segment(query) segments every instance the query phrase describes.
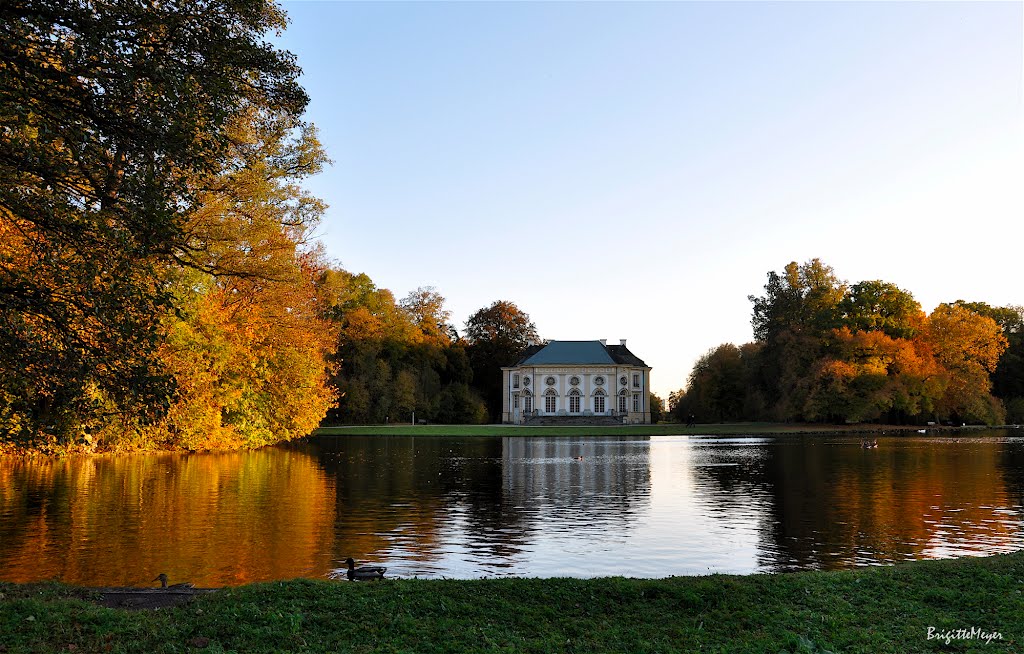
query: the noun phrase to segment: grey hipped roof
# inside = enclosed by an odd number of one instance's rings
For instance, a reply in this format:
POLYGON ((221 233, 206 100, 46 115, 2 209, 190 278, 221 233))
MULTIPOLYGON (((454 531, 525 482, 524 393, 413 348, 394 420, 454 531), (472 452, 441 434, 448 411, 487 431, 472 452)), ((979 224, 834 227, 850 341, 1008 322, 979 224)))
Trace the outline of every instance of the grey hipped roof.
POLYGON ((608 345, 606 347, 610 356, 619 364, 643 367, 647 367, 644 361, 639 358, 629 351, 625 345, 608 345))
POLYGON ((606 345, 596 341, 551 341, 544 345, 533 345, 524 350, 515 365, 610 365, 619 364, 646 367, 645 363, 630 352, 625 345, 606 345))

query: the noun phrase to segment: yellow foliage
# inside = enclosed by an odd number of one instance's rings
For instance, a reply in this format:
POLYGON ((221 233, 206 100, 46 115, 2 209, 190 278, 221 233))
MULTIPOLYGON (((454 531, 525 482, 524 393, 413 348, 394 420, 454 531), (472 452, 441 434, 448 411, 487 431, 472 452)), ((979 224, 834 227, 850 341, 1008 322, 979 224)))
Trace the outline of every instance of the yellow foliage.
POLYGON ((962 419, 991 423, 1001 423, 1005 418, 1005 411, 1000 402, 990 395, 991 387, 990 372, 994 371, 1003 352, 1009 346, 1000 326, 992 318, 978 314, 963 306, 942 304, 934 310, 928 321, 927 340, 935 353, 935 357, 948 372, 949 382, 939 406, 944 415, 956 414, 962 419))

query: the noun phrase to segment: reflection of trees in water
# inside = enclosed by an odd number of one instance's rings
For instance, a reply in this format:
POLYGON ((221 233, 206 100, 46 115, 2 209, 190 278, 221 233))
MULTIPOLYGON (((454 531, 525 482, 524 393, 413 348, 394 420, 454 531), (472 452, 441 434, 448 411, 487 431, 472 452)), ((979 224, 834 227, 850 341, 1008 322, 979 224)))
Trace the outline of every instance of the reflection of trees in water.
POLYGON ((200 585, 220 585, 305 575, 325 567, 319 546, 330 534, 330 518, 322 511, 330 494, 327 481, 309 456, 295 449, 276 448, 257 451, 193 455, 149 455, 0 462, 0 571, 5 579, 17 581, 51 578, 87 585, 145 585, 159 572, 166 572, 172 580, 190 580, 200 585))
MULTIPOLYGON (((71 506, 76 487, 89 486, 89 481, 95 474, 95 465, 92 459, 83 458, 77 472, 70 459, 30 459, 13 458, 0 461, 0 569, 5 580, 32 580, 31 569, 37 565, 26 556, 29 552, 42 551, 49 547, 65 552, 71 547, 71 513, 63 508, 71 506)), ((43 556, 40 563, 51 576, 59 574, 56 569, 47 565, 43 556)))
POLYGON ((373 558, 376 553, 400 549, 405 557, 428 561, 441 556, 441 542, 456 528, 465 538, 460 545, 479 555, 500 560, 512 557, 531 541, 538 530, 564 530, 580 525, 631 520, 638 495, 646 498, 649 480, 645 443, 643 461, 626 459, 637 452, 636 440, 626 441, 565 438, 344 437, 319 439, 317 445, 324 470, 336 477, 337 509, 337 555, 373 558), (583 462, 573 459, 583 454, 583 462))
POLYGON ((709 516, 729 522, 748 519, 753 515, 761 516, 770 499, 765 467, 766 455, 766 444, 721 443, 717 442, 705 444, 698 440, 694 444, 691 466, 695 486, 700 489, 695 499, 705 507, 709 516))
POLYGON ((772 494, 771 513, 764 518, 758 564, 775 571, 815 568, 837 568, 874 561, 887 562, 926 557, 928 549, 965 548, 967 543, 977 543, 979 553, 987 548, 1009 548, 1019 539, 1017 526, 1005 523, 994 510, 1014 503, 996 470, 1002 467, 1003 444, 980 440, 958 443, 949 440, 891 439, 875 450, 863 450, 855 440, 779 439, 765 465, 763 484, 772 494))
MULTIPOLYGON (((1016 506, 1024 506, 1024 443, 1019 442, 1013 443, 1007 441, 1001 449, 1000 466, 1007 493, 1016 506)), ((999 432, 1004 438, 1011 437, 1024 437, 1024 429, 1006 429, 999 432)))

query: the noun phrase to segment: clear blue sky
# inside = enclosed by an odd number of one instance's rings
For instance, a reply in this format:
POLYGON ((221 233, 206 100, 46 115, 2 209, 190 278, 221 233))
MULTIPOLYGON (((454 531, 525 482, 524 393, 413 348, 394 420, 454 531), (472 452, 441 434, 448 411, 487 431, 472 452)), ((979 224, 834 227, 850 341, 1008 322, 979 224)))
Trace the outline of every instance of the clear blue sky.
POLYGON ((319 233, 329 255, 351 272, 363 272, 400 298, 418 286, 433 285, 445 297, 459 329, 470 314, 498 299, 511 300, 531 315, 544 339, 628 339, 629 348, 653 367, 653 390, 663 395, 683 385, 695 358, 720 343, 751 341, 749 294, 760 294, 768 271, 819 256, 849 282, 882 278, 912 292, 926 310, 959 298, 1001 305, 1024 304, 1024 105, 1022 101, 1022 2, 688 3, 362 3, 286 1, 291 25, 278 43, 297 55, 311 99, 308 114, 335 164, 306 186, 331 204, 319 233))

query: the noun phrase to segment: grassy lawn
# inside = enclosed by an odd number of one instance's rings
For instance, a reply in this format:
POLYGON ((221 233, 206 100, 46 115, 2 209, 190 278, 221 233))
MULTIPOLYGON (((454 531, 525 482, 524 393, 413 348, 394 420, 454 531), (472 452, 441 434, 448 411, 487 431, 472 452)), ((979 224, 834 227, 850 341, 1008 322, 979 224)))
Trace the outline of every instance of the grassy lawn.
MULTIPOLYGON (((839 425, 768 423, 722 423, 718 424, 703 424, 692 427, 676 424, 605 426, 535 426, 499 425, 379 425, 324 427, 315 431, 316 436, 370 435, 423 436, 607 436, 627 435, 640 436, 665 435, 758 435, 781 434, 864 433, 890 432, 913 432, 920 428, 913 426, 893 426, 869 424, 851 425, 839 425)), ((929 428, 929 431, 950 430, 953 428, 929 428)), ((968 427, 968 429, 980 429, 983 427, 968 427)))
POLYGON ((0 652, 424 652, 680 652, 765 653, 831 652, 874 654, 928 652, 1024 652, 1024 552, 1020 553, 986 558, 920 562, 850 571, 741 576, 680 577, 656 580, 617 578, 589 579, 407 580, 357 584, 307 580, 254 584, 199 597, 187 606, 149 611, 110 610, 89 603, 87 590, 55 584, 0 584, 0 652), (982 639, 927 639, 929 626, 937 633, 975 628, 1002 636, 988 644, 982 639))

